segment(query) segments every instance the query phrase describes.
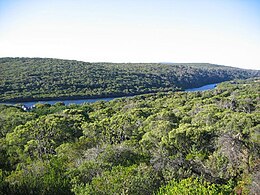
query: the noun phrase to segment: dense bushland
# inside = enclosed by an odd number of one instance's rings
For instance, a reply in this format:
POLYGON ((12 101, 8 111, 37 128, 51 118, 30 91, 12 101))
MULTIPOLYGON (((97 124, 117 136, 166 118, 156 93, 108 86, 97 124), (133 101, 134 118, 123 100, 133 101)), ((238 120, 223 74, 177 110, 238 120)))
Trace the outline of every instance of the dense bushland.
POLYGON ((248 193, 255 194, 259 193, 260 161, 260 99, 259 94, 260 84, 258 79, 248 81, 233 81, 220 84, 215 90, 200 92, 173 92, 142 95, 130 98, 122 98, 107 102, 98 102, 90 104, 64 106, 61 102, 53 105, 38 104, 34 110, 26 112, 19 108, 12 106, 0 105, 0 194, 166 194, 213 194, 248 193))
POLYGON ((242 79, 256 76, 260 76, 260 71, 246 70, 210 64, 167 64, 145 63, 92 63, 68 60, 33 58, 0 58, 0 101, 16 101, 31 100, 75 98, 108 97, 123 96, 156 92, 176 91, 181 89, 197 87, 208 84, 220 82, 235 79, 242 79))

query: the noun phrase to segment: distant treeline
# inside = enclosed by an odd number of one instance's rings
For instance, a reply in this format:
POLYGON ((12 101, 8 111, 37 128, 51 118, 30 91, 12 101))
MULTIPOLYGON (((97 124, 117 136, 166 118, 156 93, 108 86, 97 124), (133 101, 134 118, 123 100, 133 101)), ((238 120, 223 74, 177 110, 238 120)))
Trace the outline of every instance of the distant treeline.
POLYGON ((168 64, 162 63, 91 63, 79 61, 43 58, 0 58, 0 101, 16 101, 33 100, 50 99, 83 98, 122 96, 149 93, 157 92, 174 91, 189 88, 235 79, 243 79, 258 76, 260 76, 260 71, 248 70, 224 66, 202 63, 177 64, 169 63, 168 64))

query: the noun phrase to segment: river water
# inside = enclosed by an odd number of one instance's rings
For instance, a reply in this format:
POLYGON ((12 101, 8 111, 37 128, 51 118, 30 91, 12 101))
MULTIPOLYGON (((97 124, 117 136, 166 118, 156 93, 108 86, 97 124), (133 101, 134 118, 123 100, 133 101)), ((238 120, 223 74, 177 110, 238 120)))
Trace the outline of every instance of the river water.
MULTIPOLYGON (((3 104, 10 104, 12 105, 17 104, 21 104, 29 108, 38 103, 51 104, 51 105, 56 103, 58 102, 62 102, 66 105, 73 104, 82 104, 86 102, 87 103, 91 103, 99 101, 109 101, 114 99, 116 98, 96 98, 94 99, 81 99, 63 100, 58 100, 40 101, 23 102, 19 102, 13 103, 14 102, 6 103, 3 104)), ((211 84, 207 85, 197 88, 192 88, 184 90, 187 92, 202 91, 213 89, 215 88, 217 84, 215 83, 216 84, 211 84)))
POLYGON ((186 89, 185 91, 189 92, 200 91, 204 91, 214 89, 217 85, 219 83, 215 83, 215 84, 204 85, 204 86, 198 88, 194 88, 186 89))

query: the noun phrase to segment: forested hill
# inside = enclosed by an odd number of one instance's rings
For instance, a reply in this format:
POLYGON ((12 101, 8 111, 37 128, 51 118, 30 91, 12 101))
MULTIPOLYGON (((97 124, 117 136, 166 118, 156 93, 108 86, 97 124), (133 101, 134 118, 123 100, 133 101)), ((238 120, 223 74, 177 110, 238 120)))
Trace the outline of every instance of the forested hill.
POLYGON ((208 64, 195 64, 149 63, 92 63, 70 60, 66 60, 42 58, 0 58, 0 101, 7 101, 36 100, 52 98, 61 99, 72 97, 76 98, 83 97, 105 97, 141 94, 154 92, 173 91, 187 88, 198 87, 207 84, 215 83, 235 79, 242 79, 256 76, 260 76, 260 71, 247 70, 223 66, 208 64))
POLYGON ((213 90, 202 92, 173 92, 149 94, 117 99, 107 102, 97 102, 92 104, 74 105, 65 106, 60 103, 53 105, 38 104, 29 112, 25 112, 21 108, 7 105, 0 105, 0 195, 11 194, 20 195, 31 194, 46 195, 57 194, 80 195, 85 194, 96 195, 127 194, 131 195, 150 194, 160 195, 167 194, 177 195, 182 194, 198 195, 203 194, 259 194, 260 188, 260 93, 260 79, 250 81, 232 81, 220 84, 213 90))

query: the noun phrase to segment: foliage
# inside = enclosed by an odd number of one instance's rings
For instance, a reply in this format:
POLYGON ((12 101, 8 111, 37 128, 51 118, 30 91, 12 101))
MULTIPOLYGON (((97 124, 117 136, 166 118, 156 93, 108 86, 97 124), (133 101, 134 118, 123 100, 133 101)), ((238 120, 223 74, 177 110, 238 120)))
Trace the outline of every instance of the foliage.
POLYGON ((94 178, 91 183, 84 186, 75 186, 74 190, 76 194, 108 194, 106 195, 113 194, 135 194, 137 195, 141 193, 149 195, 153 193, 157 189, 160 184, 160 179, 154 170, 150 167, 144 164, 140 164, 139 166, 135 165, 128 167, 117 166, 113 167, 111 171, 107 171, 103 172, 101 176, 94 178))
POLYGON ((0 152, 0 194, 157 194, 226 194, 235 193, 240 194, 255 193, 259 191, 260 149, 259 134, 260 114, 259 79, 229 81, 219 84, 216 89, 203 92, 169 92, 141 95, 132 97, 116 99, 112 101, 66 106, 62 104, 50 105, 39 104, 33 110, 26 112, 15 106, 1 105, 0 116, 1 127, 0 152))
POLYGON ((93 63, 70 60, 66 60, 43 58, 0 58, 0 101, 14 101, 29 100, 58 99, 92 97, 113 97, 149 93, 155 92, 174 91, 181 89, 203 86, 207 84, 216 83, 233 79, 240 79, 260 76, 260 71, 246 70, 210 64, 181 64, 139 63, 93 63))
POLYGON ((165 195, 163 194, 172 195, 187 194, 191 195, 195 195, 199 194, 204 195, 217 195, 215 194, 224 195, 224 194, 228 195, 232 193, 232 182, 231 184, 223 185, 219 185, 211 184, 202 180, 197 178, 195 179, 191 178, 187 178, 180 181, 173 180, 169 182, 166 186, 161 187, 158 192, 157 195, 165 195))
POLYGON ((50 162, 45 162, 37 161, 28 165, 21 165, 5 179, 9 184, 9 194, 39 194, 43 195, 60 194, 71 194, 70 189, 70 181, 68 177, 64 174, 66 164, 59 159, 53 158, 50 162))

